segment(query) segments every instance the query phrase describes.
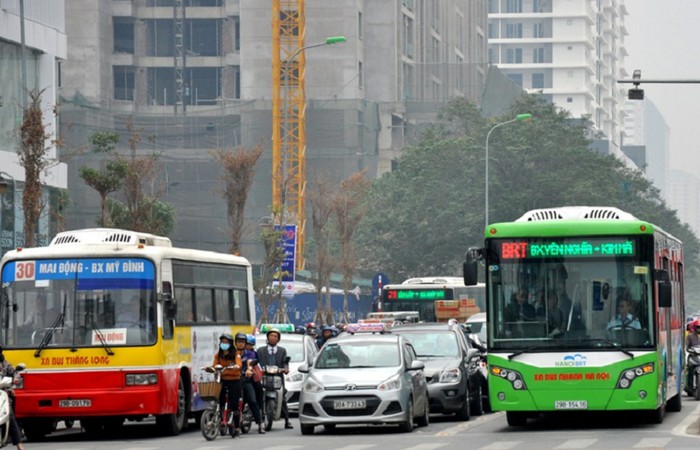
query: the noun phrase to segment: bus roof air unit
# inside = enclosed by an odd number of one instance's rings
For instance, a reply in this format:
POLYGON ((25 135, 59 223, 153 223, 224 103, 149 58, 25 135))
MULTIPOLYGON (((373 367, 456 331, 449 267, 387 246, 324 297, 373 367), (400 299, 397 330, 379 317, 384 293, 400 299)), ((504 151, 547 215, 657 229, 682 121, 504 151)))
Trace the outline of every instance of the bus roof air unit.
POLYGON ((600 207, 577 206, 573 207, 567 207, 538 209, 529 211, 515 221, 517 222, 536 221, 567 220, 638 220, 634 216, 615 207, 600 207))
POLYGON ((131 245, 135 246, 140 244, 148 246, 173 247, 170 239, 166 237, 156 236, 151 234, 119 229, 93 228, 76 231, 69 231, 58 233, 51 242, 51 246, 57 245, 84 244, 121 244, 129 246, 131 245))

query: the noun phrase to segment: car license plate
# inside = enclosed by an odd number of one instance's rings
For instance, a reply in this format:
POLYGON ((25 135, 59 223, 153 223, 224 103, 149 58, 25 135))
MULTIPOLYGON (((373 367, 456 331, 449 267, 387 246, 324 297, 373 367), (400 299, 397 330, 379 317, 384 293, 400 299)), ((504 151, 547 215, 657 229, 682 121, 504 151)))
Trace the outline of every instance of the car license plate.
POLYGON ((366 408, 366 400, 334 400, 334 409, 339 410, 358 409, 362 409, 366 408))
POLYGON ((575 401, 570 400, 566 401, 555 401, 555 409, 587 409, 587 401, 575 401))
POLYGON ((91 400, 89 399, 72 399, 68 400, 59 400, 59 407, 91 407, 91 400))

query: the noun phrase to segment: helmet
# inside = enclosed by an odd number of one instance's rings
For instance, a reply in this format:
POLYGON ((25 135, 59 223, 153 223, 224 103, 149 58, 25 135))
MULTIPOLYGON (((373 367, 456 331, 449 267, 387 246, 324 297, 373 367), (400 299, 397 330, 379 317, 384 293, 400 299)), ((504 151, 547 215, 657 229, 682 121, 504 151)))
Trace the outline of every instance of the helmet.
POLYGON ((326 331, 330 331, 333 332, 335 327, 327 325, 325 326, 323 326, 321 330, 322 333, 326 331))
POLYGON ((268 340, 271 333, 276 333, 278 337, 278 340, 281 340, 281 335, 280 331, 276 328, 271 328, 271 329, 267 331, 266 335, 268 338, 268 340))
POLYGON ((247 341, 247 336, 246 334, 242 332, 238 332, 235 337, 236 342, 237 341, 240 340, 247 341))
POLYGON ((246 337, 246 343, 255 346, 256 344, 256 339, 254 335, 250 334, 249 333, 246 337))
POLYGON ((700 331, 700 319, 695 319, 691 324, 691 329, 694 331, 700 331))
POLYGON ((224 339, 226 339, 233 343, 234 341, 233 337, 231 334, 227 333, 224 333, 220 335, 219 340, 224 339))
POLYGON ((316 322, 309 322, 306 324, 306 328, 308 329, 312 328, 316 328, 317 327, 315 323, 316 322))

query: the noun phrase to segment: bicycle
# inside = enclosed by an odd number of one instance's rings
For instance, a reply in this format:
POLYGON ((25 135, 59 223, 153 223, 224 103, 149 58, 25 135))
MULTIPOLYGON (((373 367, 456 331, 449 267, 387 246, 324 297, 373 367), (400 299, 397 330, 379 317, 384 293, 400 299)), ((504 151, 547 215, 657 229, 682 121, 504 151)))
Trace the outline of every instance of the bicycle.
MULTIPOLYGON (((238 436, 238 432, 233 424, 233 411, 228 409, 228 391, 226 394, 224 405, 224 409, 222 412, 219 402, 219 397, 222 386, 221 383, 221 374, 225 368, 234 368, 237 366, 230 366, 224 367, 220 365, 212 367, 204 367, 203 370, 209 373, 214 373, 215 382, 199 383, 199 392, 201 397, 210 402, 210 407, 206 409, 202 415, 200 423, 200 429, 204 438, 209 441, 215 440, 220 435, 224 436, 228 433, 234 438, 238 436)), ((239 401, 239 415, 242 407, 239 401)), ((248 424, 248 431, 250 428, 250 424, 248 424)))

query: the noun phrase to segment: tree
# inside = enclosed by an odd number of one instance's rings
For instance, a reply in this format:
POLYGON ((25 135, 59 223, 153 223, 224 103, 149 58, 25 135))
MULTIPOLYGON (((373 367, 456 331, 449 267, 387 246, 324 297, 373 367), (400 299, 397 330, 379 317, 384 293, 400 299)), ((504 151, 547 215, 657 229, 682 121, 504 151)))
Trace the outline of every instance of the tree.
POLYGON ((115 147, 119 140, 119 136, 116 132, 110 131, 97 131, 89 138, 93 153, 112 157, 106 161, 104 169, 100 170, 84 166, 80 167, 79 172, 79 176, 84 180, 86 184, 94 189, 99 193, 101 200, 101 216, 99 223, 101 227, 106 227, 107 199, 107 195, 120 189, 126 177, 128 168, 125 160, 119 157, 114 155, 115 147))
POLYGON ((23 111, 23 119, 20 130, 20 148, 18 152, 20 166, 25 168, 25 185, 22 198, 22 205, 24 217, 23 229, 25 246, 32 248, 35 244, 35 234, 44 204, 40 177, 42 172, 49 167, 50 161, 46 158, 50 147, 46 144, 50 136, 46 131, 41 108, 41 97, 44 91, 33 90, 28 93, 30 101, 28 106, 23 111))
POLYGON ((611 155, 602 155, 591 150, 591 128, 588 119, 572 119, 568 112, 534 96, 525 95, 506 116, 489 121, 482 117, 476 105, 464 99, 455 99, 442 111, 436 123, 425 132, 418 144, 406 150, 399 159, 397 170, 386 174, 373 185, 368 196, 367 213, 357 234, 362 257, 361 266, 374 271, 382 271, 397 279, 430 274, 459 275, 465 248, 483 243, 484 229, 485 137, 494 124, 508 120, 519 113, 530 112, 535 120, 516 123, 500 128, 490 136, 489 193, 491 222, 512 221, 530 209, 569 205, 603 205, 617 207, 660 226, 684 241, 686 276, 695 271, 699 242, 664 203, 657 190, 641 171, 628 168, 622 161, 611 155))
POLYGON ((317 324, 332 323, 324 319, 323 292, 325 287, 327 303, 325 310, 327 317, 332 315, 330 300, 330 279, 334 266, 334 262, 331 250, 331 239, 330 220, 334 209, 332 184, 327 179, 320 177, 315 183, 315 188, 309 192, 309 201, 311 209, 312 221, 311 221, 313 237, 315 242, 315 261, 312 282, 316 288, 317 296, 317 306, 314 320, 317 324))
POLYGON ((235 152, 218 149, 211 152, 216 160, 224 169, 221 179, 225 185, 223 195, 226 201, 228 219, 231 226, 231 253, 240 255, 240 247, 244 231, 244 211, 249 192, 251 188, 255 172, 254 167, 264 150, 261 144, 250 150, 241 149, 235 152))
POLYGON ((366 208, 364 201, 371 183, 361 171, 352 175, 340 183, 340 188, 334 197, 333 205, 339 237, 340 249, 340 266, 343 276, 343 289, 344 293, 343 308, 344 322, 349 322, 348 301, 347 297, 351 287, 352 278, 358 264, 354 254, 353 237, 361 220, 365 214, 366 208))
POLYGON ((126 127, 130 134, 128 140, 129 152, 127 157, 123 157, 116 152, 113 157, 123 160, 126 166, 126 173, 122 186, 125 202, 123 203, 115 199, 107 199, 107 207, 108 225, 116 227, 162 235, 168 235, 174 227, 175 221, 175 212, 173 206, 158 199, 161 194, 161 189, 156 189, 157 179, 160 167, 159 162, 160 155, 156 153, 139 156, 137 152, 137 147, 141 140, 141 133, 133 127, 133 123, 129 122, 126 127), (150 193, 145 188, 146 186, 150 187, 150 193))
POLYGON ((261 270, 261 275, 258 279, 254 280, 254 287, 257 299, 261 307, 261 315, 259 323, 264 323, 268 321, 268 311, 273 302, 281 298, 282 290, 281 283, 273 286, 273 281, 285 257, 285 251, 280 242, 282 238, 282 233, 281 228, 275 229, 274 224, 279 217, 279 213, 273 210, 273 215, 268 220, 261 224, 260 238, 263 244, 265 255, 261 270))

